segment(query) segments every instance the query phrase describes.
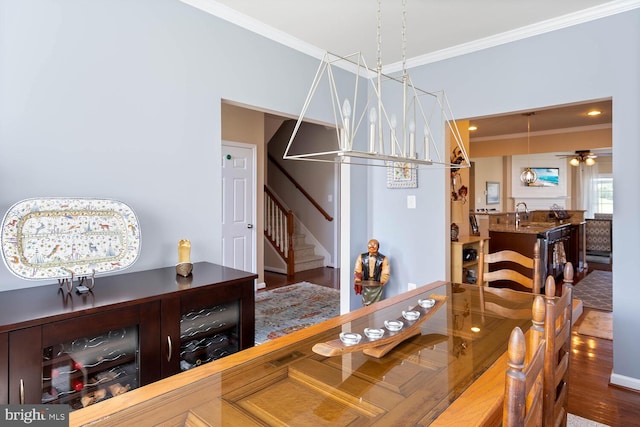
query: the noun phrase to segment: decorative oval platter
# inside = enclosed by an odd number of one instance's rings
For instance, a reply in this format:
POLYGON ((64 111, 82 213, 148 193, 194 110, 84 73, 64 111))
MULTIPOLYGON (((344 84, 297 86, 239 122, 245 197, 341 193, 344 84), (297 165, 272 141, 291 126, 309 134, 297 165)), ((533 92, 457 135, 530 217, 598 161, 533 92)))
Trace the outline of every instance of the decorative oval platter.
POLYGON ((125 269, 131 266, 138 258, 141 246, 141 235, 136 215, 130 207, 123 203, 112 199, 78 198, 39 198, 20 201, 11 207, 3 217, 0 239, 2 257, 9 270, 15 275, 27 280, 64 279, 72 277, 93 276, 125 269))

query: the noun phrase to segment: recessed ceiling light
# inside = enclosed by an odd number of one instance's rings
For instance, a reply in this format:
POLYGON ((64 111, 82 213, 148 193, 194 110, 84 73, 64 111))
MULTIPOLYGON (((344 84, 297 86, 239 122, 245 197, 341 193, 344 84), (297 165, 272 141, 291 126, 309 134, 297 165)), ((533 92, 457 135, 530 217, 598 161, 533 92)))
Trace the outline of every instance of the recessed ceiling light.
POLYGON ((601 114, 601 111, 597 110, 592 110, 587 113, 588 116, 597 116, 601 114))
POLYGON ((473 125, 469 126, 468 130, 470 131, 474 131, 478 129, 477 126, 473 125))

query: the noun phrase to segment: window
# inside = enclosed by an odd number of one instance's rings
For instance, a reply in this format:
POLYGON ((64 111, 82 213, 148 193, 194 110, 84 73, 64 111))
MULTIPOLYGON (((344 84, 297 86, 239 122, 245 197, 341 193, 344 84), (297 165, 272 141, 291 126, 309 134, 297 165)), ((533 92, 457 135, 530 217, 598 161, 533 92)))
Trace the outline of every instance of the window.
POLYGON ((613 176, 601 174, 594 179, 595 203, 595 212, 600 213, 613 213, 613 176))

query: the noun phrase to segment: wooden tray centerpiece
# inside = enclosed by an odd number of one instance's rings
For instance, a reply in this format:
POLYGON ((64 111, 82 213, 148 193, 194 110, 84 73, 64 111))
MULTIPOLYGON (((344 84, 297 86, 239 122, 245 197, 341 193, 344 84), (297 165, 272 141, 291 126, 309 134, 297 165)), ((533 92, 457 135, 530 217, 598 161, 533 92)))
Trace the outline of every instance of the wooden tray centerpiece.
POLYGON ((323 356, 330 357, 360 351, 369 356, 377 358, 381 358, 403 341, 421 333, 421 325, 435 313, 439 309, 443 306, 447 298, 447 296, 432 294, 428 298, 434 301, 433 306, 430 307, 419 304, 409 311, 421 313, 416 320, 408 320, 403 316, 398 317, 396 321, 404 323, 401 329, 397 331, 384 330, 384 334, 381 338, 375 339, 368 338, 364 333, 360 334, 348 333, 352 335, 360 335, 361 338, 359 342, 352 344, 347 344, 339 338, 322 343, 315 344, 312 349, 315 353, 323 356))

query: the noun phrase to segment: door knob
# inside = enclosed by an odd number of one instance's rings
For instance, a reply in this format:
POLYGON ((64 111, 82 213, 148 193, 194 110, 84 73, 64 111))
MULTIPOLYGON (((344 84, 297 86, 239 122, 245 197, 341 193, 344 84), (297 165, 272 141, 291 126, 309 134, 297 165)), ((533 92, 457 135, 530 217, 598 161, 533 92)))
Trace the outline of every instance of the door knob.
POLYGON ((247 224, 247 228, 252 229, 253 228, 253 224, 247 224))

